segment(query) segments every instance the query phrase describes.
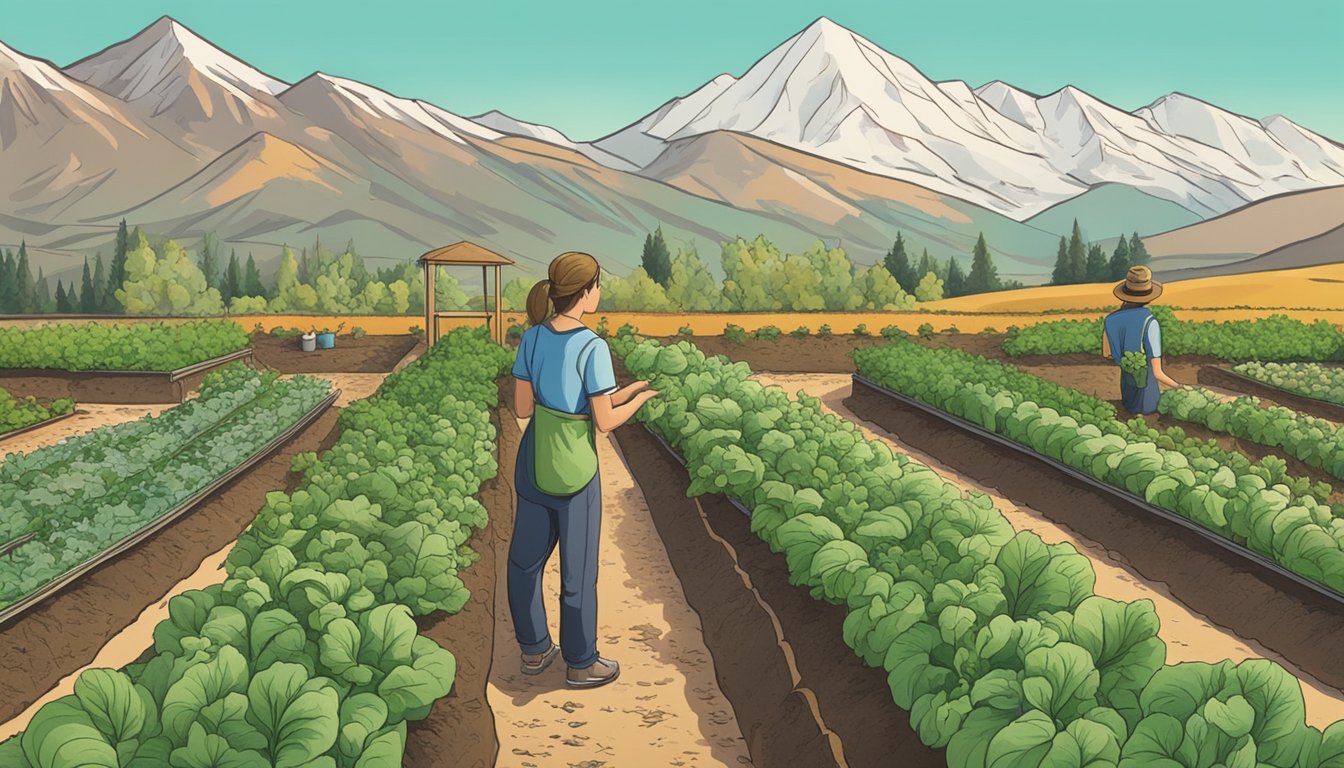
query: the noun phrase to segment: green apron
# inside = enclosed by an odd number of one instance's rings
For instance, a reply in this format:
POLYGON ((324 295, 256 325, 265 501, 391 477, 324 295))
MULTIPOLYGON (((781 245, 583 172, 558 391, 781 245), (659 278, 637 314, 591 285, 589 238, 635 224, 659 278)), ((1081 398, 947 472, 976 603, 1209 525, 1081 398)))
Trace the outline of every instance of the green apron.
POLYGON ((588 414, 573 414, 555 410, 534 402, 533 426, 534 434, 534 482, 540 492, 554 496, 568 496, 577 493, 590 483, 598 471, 594 429, 588 414))

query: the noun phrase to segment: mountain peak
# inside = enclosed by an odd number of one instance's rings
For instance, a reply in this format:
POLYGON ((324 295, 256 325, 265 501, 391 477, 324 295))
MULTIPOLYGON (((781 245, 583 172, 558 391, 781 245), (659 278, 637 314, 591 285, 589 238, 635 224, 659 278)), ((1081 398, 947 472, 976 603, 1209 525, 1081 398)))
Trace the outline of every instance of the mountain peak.
MULTIPOLYGON (((157 113, 169 109, 188 92, 197 88, 193 80, 205 81, 235 98, 250 101, 273 96, 286 88, 287 84, 263 73, 212 44, 170 16, 163 16, 132 37, 66 67, 65 73, 127 102, 145 101, 157 113)), ((195 93, 199 107, 213 101, 207 94, 195 93)), ((206 118, 213 111, 206 108, 206 118)))

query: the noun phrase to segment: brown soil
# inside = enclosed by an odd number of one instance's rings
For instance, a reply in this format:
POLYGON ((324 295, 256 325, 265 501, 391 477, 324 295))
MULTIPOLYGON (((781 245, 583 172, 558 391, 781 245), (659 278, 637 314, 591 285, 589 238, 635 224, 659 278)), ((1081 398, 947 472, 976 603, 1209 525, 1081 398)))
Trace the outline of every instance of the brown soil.
POLYGON ((1265 645, 1335 689, 1344 686, 1344 658, 1332 651, 1344 640, 1344 606, 1283 577, 1261 569, 1179 525, 1157 517, 1139 507, 1064 474, 1037 459, 1027 457, 855 382, 853 394, 843 402, 852 412, 894 434, 907 444, 941 458, 948 466, 997 491, 1013 502, 1031 507, 1089 539, 1102 543, 1149 583, 1165 583, 1173 596, 1245 639, 1265 645))
POLYGON ((31 369, 8 369, 0 373, 0 386, 16 397, 35 396, 41 399, 72 398, 78 403, 148 404, 181 402, 184 394, 199 384, 199 377, 193 377, 196 381, 171 382, 169 373, 126 374, 122 375, 92 372, 60 372, 31 369))
POLYGON ((58 683, 70 671, 90 663, 106 643, 137 618, 147 605, 161 598, 166 590, 196 571, 202 561, 232 541, 244 530, 264 503, 266 493, 285 486, 290 477, 290 460, 298 452, 314 450, 337 425, 337 411, 329 409, 299 435, 187 514, 121 556, 96 569, 0 629, 0 722, 9 720, 58 683))
POLYGON ((1280 405, 1307 414, 1339 423, 1344 424, 1344 406, 1294 394, 1264 383, 1234 374, 1224 365, 1206 365, 1199 370, 1197 377, 1200 384, 1232 391, 1241 394, 1253 395, 1260 398, 1263 406, 1280 405))
POLYGON ((895 706, 882 669, 869 668, 843 644, 842 629, 846 608, 814 600, 805 589, 789 585, 786 561, 749 530, 749 519, 721 495, 686 499, 687 473, 642 427, 626 426, 615 433, 643 494, 661 501, 649 509, 691 605, 700 614, 705 630, 705 640, 720 670, 719 683, 731 700, 756 766, 890 765, 894 755, 901 755, 903 766, 944 766, 943 751, 926 749, 908 725, 908 715, 895 706))
POLYGON ((868 439, 886 442, 893 450, 933 469, 941 478, 966 491, 986 494, 1017 531, 1033 531, 1049 544, 1068 543, 1090 559, 1096 579, 1094 590, 1099 595, 1121 601, 1151 600, 1161 623, 1160 636, 1167 648, 1167 663, 1237 661, 1264 657, 1281 664, 1302 683, 1309 724, 1322 728, 1344 718, 1344 694, 1309 675, 1272 650, 1232 633, 1173 597, 1166 584, 1144 580, 1121 555, 1026 506, 1013 503, 992 489, 960 474, 934 457, 914 448, 900 438, 855 415, 843 402, 851 393, 851 377, 843 375, 759 375, 754 377, 763 384, 780 386, 787 392, 803 391, 820 400, 823 408, 856 424, 868 439))
POLYGON ((498 575, 506 563, 509 531, 512 527, 514 509, 511 487, 505 475, 513 465, 520 434, 512 417, 499 418, 502 412, 497 409, 491 417, 498 430, 498 462, 501 473, 483 485, 478 497, 489 512, 489 525, 475 533, 469 545, 481 558, 459 575, 472 596, 461 612, 451 615, 441 613, 419 619, 420 633, 454 653, 457 665, 456 679, 448 696, 435 703, 426 719, 409 723, 403 766, 453 765, 463 768, 488 768, 495 765, 500 745, 493 715, 487 696, 495 639, 495 589, 498 575))
POLYGON ((335 348, 301 352, 298 338, 279 338, 264 334, 251 334, 251 344, 254 349, 254 359, 259 366, 287 373, 328 373, 337 372, 360 373, 385 373, 391 371, 398 362, 419 343, 415 336, 407 335, 367 336, 358 339, 348 336, 337 336, 335 348))

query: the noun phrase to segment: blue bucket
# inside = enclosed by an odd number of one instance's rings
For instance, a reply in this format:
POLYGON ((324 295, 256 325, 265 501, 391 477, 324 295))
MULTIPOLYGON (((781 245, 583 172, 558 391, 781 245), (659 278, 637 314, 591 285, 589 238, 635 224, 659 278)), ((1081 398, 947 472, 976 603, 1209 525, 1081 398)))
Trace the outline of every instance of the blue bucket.
POLYGON ((316 339, 317 347, 321 349, 329 349, 334 348, 336 340, 336 333, 318 333, 316 339))

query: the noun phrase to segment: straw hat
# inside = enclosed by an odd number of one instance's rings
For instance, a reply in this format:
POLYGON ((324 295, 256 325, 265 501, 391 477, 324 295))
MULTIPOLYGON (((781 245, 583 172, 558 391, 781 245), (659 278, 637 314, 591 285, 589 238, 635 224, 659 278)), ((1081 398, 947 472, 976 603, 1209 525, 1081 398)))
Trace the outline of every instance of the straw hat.
POLYGON ((1128 270, 1125 281, 1117 285, 1113 290, 1114 295, 1122 301, 1143 304, 1153 301, 1161 295, 1163 288, 1162 284, 1153 280, 1151 270, 1145 266, 1132 266, 1128 270))

